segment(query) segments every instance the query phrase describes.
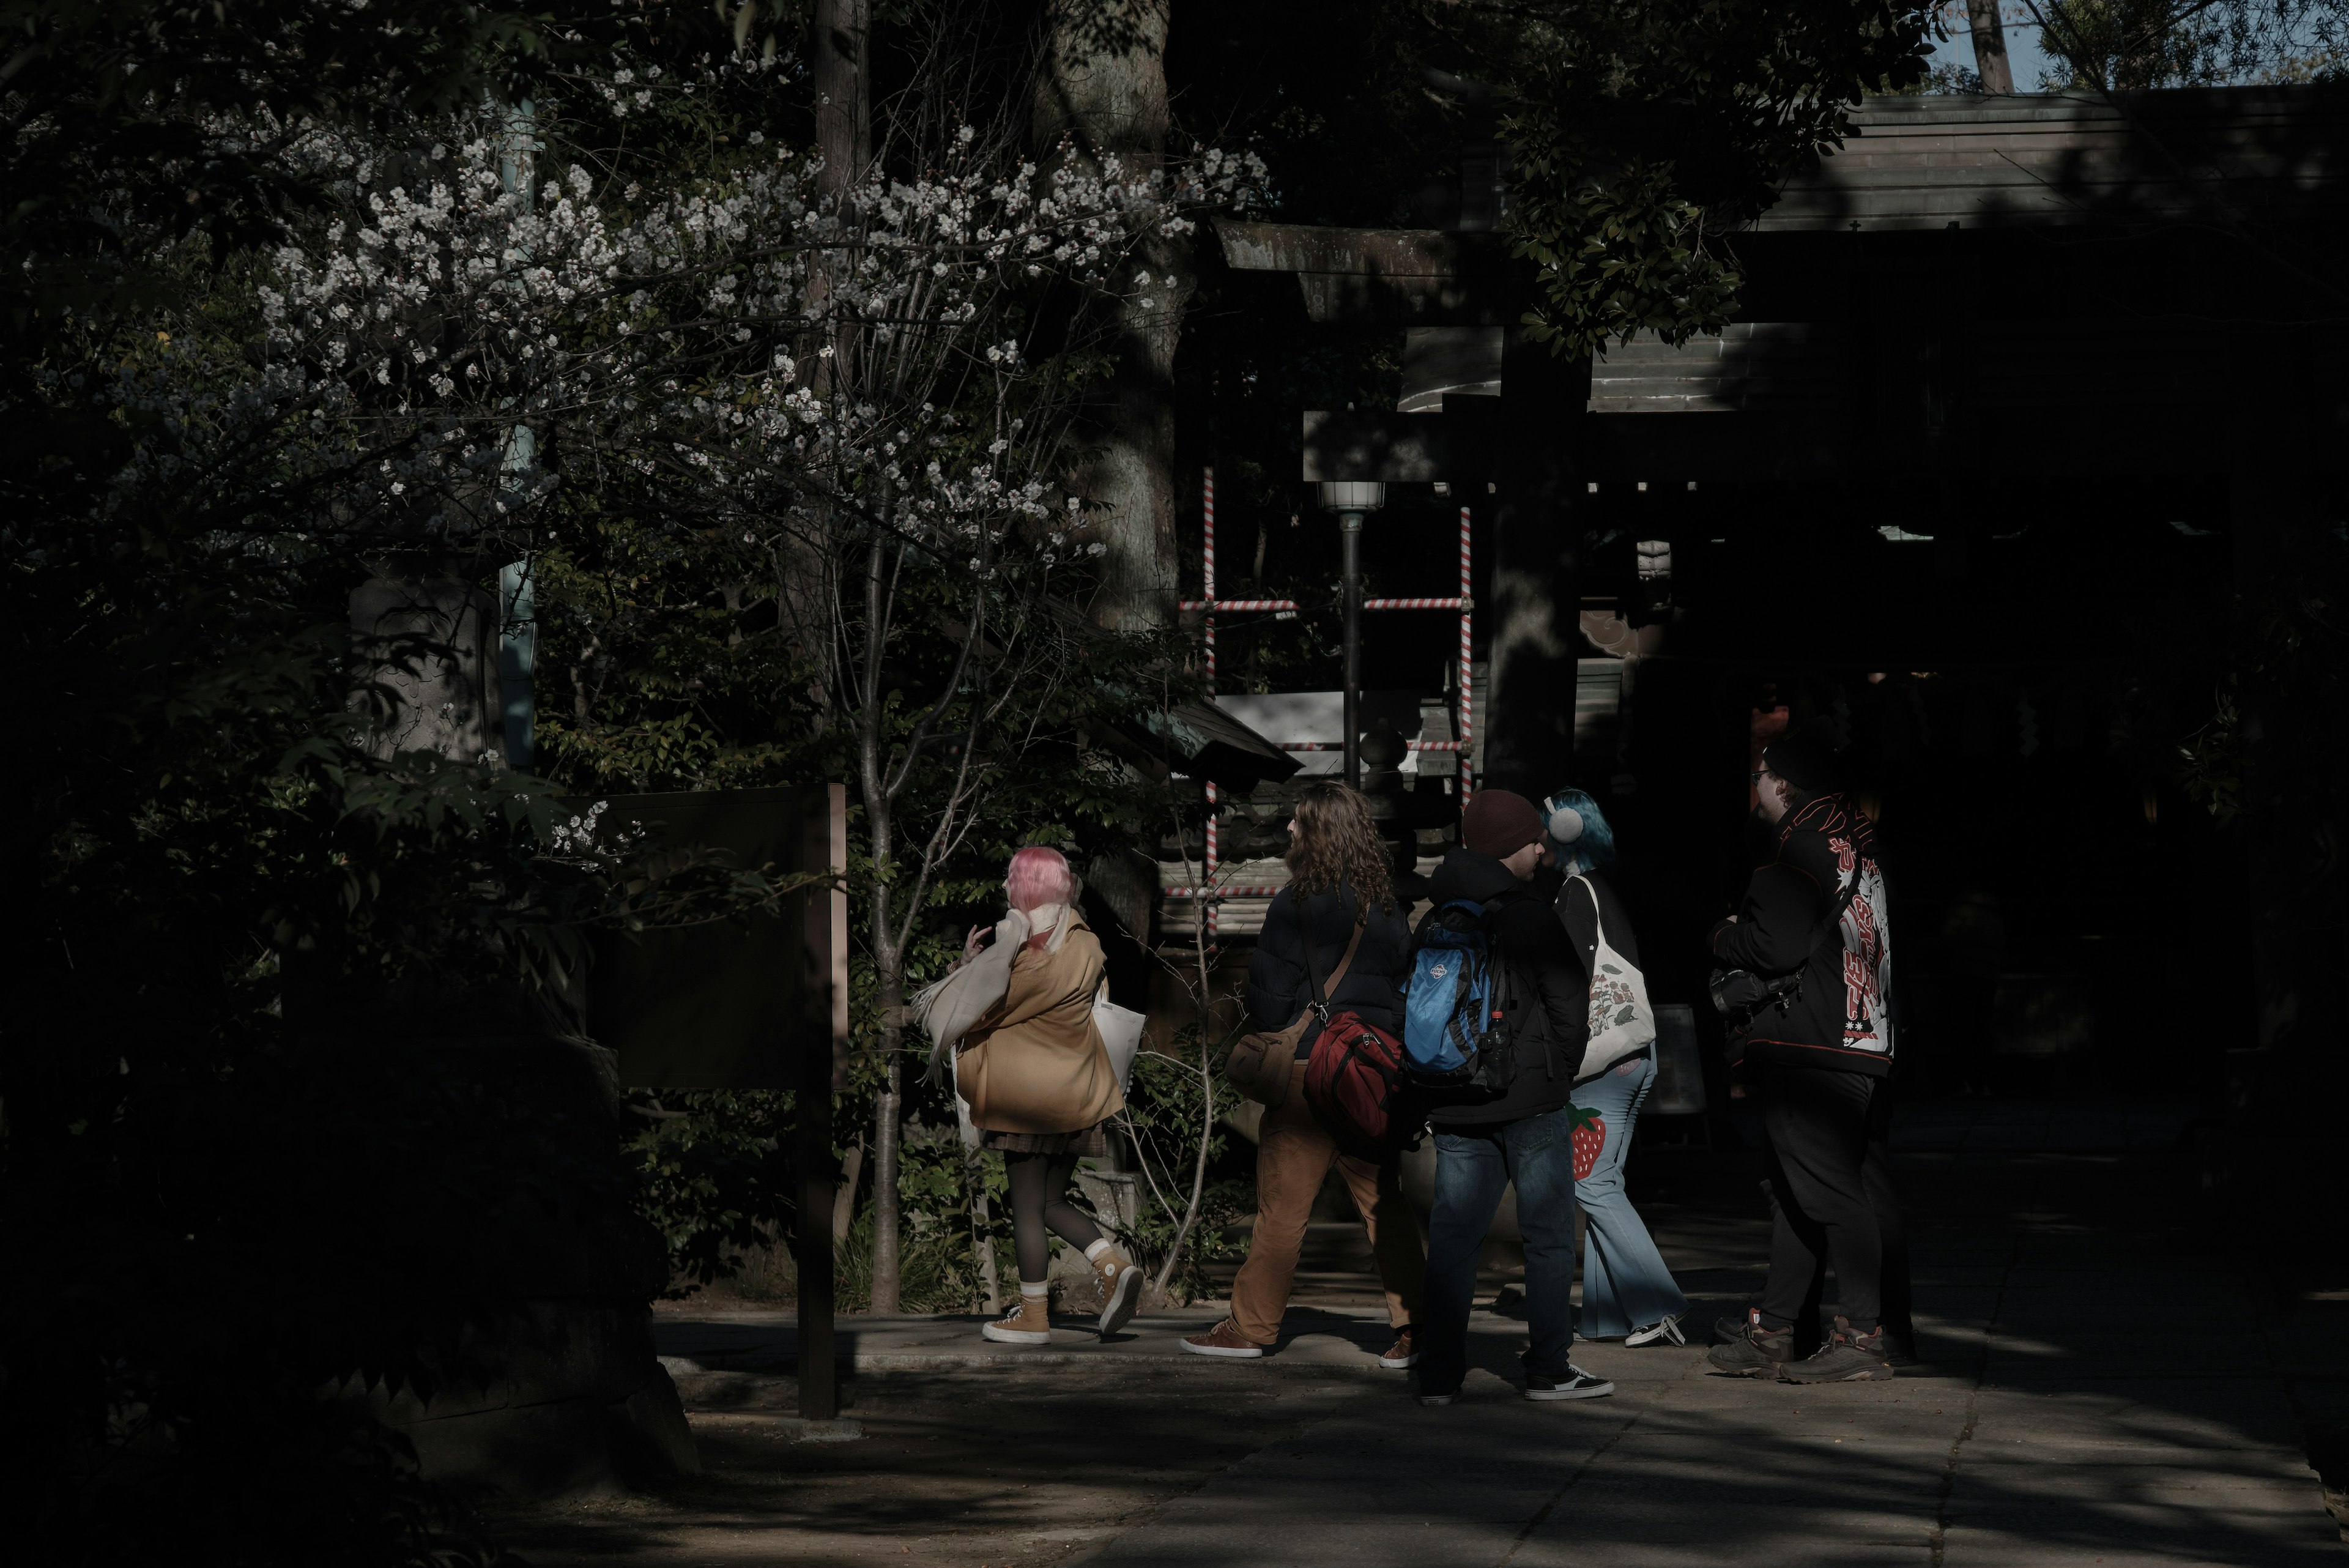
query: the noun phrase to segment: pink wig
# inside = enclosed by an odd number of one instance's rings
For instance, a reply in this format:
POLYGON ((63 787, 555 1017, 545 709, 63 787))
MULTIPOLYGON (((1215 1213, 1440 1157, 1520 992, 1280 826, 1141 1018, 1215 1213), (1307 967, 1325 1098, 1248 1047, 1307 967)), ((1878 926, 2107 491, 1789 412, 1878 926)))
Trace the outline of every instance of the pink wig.
POLYGON ((1030 846, 1018 850, 1009 862, 1005 887, 1012 909, 1027 912, 1047 904, 1070 903, 1074 890, 1074 879, 1065 857, 1057 850, 1044 846, 1030 846))

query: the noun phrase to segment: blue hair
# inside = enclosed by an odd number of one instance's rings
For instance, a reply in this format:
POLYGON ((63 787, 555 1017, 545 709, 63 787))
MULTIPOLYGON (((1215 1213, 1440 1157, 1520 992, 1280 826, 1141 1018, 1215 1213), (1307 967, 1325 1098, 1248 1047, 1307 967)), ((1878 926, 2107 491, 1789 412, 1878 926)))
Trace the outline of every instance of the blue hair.
POLYGON ((1569 787, 1554 792, 1541 803, 1546 835, 1557 863, 1571 869, 1601 869, 1612 865, 1618 857, 1612 830, 1594 799, 1583 790, 1569 787), (1559 818, 1568 812, 1579 818, 1579 832, 1570 838, 1561 838, 1557 831, 1559 818))

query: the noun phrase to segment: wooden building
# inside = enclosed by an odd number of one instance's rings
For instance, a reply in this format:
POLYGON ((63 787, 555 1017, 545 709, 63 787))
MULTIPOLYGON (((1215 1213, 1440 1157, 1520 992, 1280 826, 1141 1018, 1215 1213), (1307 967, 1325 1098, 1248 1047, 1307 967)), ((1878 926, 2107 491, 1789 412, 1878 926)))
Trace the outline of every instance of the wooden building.
POLYGON ((2349 460, 2349 266, 2342 265, 2349 94, 2298 87, 2146 93, 2118 99, 1908 97, 1866 102, 1845 148, 1792 181, 1761 219, 1724 241, 1746 279, 1738 323, 1676 348, 1643 337, 1571 367, 1516 338, 1532 281, 1497 233, 1223 226, 1222 260, 1234 270, 1294 273, 1299 306, 1316 321, 1384 324, 1405 337, 1401 409, 1304 413, 1302 479, 1388 479, 1388 531, 1477 504, 1479 640, 1495 673, 1481 776, 1536 792, 1572 779, 1617 812, 1643 939, 1669 1000, 1701 1000, 1698 938, 1756 847, 1740 826, 1753 736, 1777 722, 1826 717, 1851 736, 1850 765, 1894 848, 1909 973, 1928 980, 1996 971, 1999 1015, 1976 1028, 1928 1005, 1916 1035, 1943 1088, 1985 1075, 2033 1085, 2089 1080, 2220 1101, 2274 1061, 2338 1046, 2344 967, 2334 753, 2281 740, 2337 726, 2337 716, 2264 709, 2257 683, 2216 691, 2232 601, 2340 553, 2349 460), (2243 816, 2227 829, 2177 784, 2176 739, 2230 710, 2244 726, 2243 816), (1618 723, 1574 725, 1593 659, 1623 659, 1618 723))

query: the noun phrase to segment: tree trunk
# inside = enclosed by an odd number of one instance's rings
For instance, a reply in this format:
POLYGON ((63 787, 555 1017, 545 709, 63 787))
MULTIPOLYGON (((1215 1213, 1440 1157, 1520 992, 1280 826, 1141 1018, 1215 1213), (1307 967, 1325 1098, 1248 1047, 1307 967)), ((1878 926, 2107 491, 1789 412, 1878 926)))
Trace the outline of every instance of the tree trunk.
POLYGON ((855 1143, 849 1150, 843 1163, 835 1195, 832 1221, 834 1246, 845 1241, 853 1226, 854 1213, 866 1154, 867 1139, 861 1132, 855 1143))
MULTIPOLYGON (((902 1106, 901 1050, 904 991, 904 954, 892 930, 894 905, 887 878, 894 854, 894 826, 888 800, 880 788, 878 750, 868 755, 866 802, 876 880, 874 895, 873 949, 881 1015, 879 1047, 883 1067, 883 1085, 875 1097, 873 1138, 874 1187, 872 1272, 869 1311, 895 1314, 900 1310, 899 1121, 902 1106)), ((865 737, 877 749, 877 738, 869 714, 865 737)))
POLYGON ((983 1152, 965 1149, 966 1177, 970 1185, 974 1253, 983 1296, 981 1310, 991 1316, 1005 1311, 992 1230, 991 1205, 986 1189, 986 1165, 983 1152))
POLYGON ((1578 562, 1581 536, 1577 523, 1573 448, 1588 388, 1588 361, 1562 365, 1547 348, 1512 331, 1505 349, 1502 413, 1511 460, 1499 483, 1494 529, 1486 737, 1479 787, 1509 789, 1536 798, 1574 779, 1573 698, 1580 653, 1578 562))
POLYGON ((812 75, 817 97, 815 119, 817 147, 825 163, 817 188, 827 194, 845 189, 861 177, 871 158, 870 0, 816 0, 812 15, 811 57, 812 75))
MULTIPOLYGON (((1094 618, 1111 629, 1138 629, 1173 623, 1176 599, 1174 363, 1184 308, 1194 286, 1188 244, 1179 238, 1153 237, 1140 244, 1117 325, 1116 371, 1107 396, 1094 409, 1084 436, 1096 453, 1074 478, 1079 489, 1102 507, 1098 538, 1107 546, 1094 618)), ((1049 161, 1066 140, 1070 158, 1094 171, 1113 155, 1127 171, 1155 169, 1164 158, 1169 122, 1164 59, 1170 0, 1051 0, 1048 42, 1031 124, 1038 152, 1049 161)))
MULTIPOLYGON (((896 1178, 900 1163, 901 1063, 898 1052, 899 1030, 885 1026, 882 1042, 885 1063, 883 1090, 876 1096, 872 1279, 869 1310, 876 1314, 895 1314, 901 1310, 901 1272, 899 1199, 896 1178)), ((884 1008, 896 1008, 901 989, 884 984, 884 1008)))
POLYGON ((1209 1148, 1213 1139, 1216 1114, 1214 1091, 1213 1044, 1209 1037, 1214 1012, 1214 999, 1205 937, 1205 921, 1195 924, 1195 952, 1199 985, 1197 999, 1199 1067, 1203 1100, 1201 1135, 1187 1206, 1152 1287, 1154 1299, 1163 1299, 1195 1223, 1203 1202, 1209 1148))
POLYGON ((2014 88, 2001 15, 2001 0, 1969 0, 1968 12, 1978 70, 1984 93, 2003 96, 2014 94, 2014 88))
MULTIPOLYGON (((836 198, 857 183, 871 162, 870 0, 817 0, 811 23, 810 57, 817 100, 815 125, 817 148, 823 166, 815 180, 819 195, 836 198)), ((818 733, 828 728, 836 688, 831 587, 823 552, 805 539, 787 537, 778 590, 787 636, 817 672, 810 684, 818 733)), ((854 375, 855 341, 852 331, 816 332, 797 349, 812 390, 827 399, 840 389, 838 378, 854 375), (833 351, 829 358, 820 353, 828 345, 833 351)), ((824 257, 819 253, 809 282, 808 310, 820 320, 829 299, 829 282, 824 257)))
POLYGON ((866 552, 864 590, 866 693, 858 734, 859 783, 866 811, 874 879, 872 947, 881 1018, 879 1046, 885 1076, 874 1106, 873 1262, 869 1310, 878 1314, 900 1311, 898 1183, 899 1152, 898 1120, 902 1105, 900 1060, 905 951, 895 933, 892 876, 895 864, 894 800, 887 788, 881 728, 885 698, 878 686, 885 639, 884 582, 887 560, 885 541, 876 536, 866 552))

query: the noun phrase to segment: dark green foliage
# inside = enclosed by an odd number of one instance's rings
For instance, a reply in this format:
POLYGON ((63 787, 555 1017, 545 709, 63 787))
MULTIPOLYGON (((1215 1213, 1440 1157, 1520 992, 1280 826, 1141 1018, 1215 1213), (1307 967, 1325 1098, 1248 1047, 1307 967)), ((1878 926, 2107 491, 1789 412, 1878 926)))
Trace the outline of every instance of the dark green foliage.
POLYGON ((784 1137, 791 1122, 793 1096, 788 1092, 744 1091, 636 1092, 629 1096, 630 1118, 638 1124, 626 1147, 636 1182, 631 1201, 636 1211, 655 1225, 665 1242, 672 1293, 736 1273, 752 1249, 785 1244, 792 1215, 792 1171, 784 1137))
MULTIPOLYGON (((1201 1074, 1201 1031, 1195 1023, 1178 1027, 1165 1051, 1146 1051, 1136 1059, 1125 1116, 1121 1119, 1143 1164, 1137 1179, 1137 1222, 1120 1232, 1134 1256, 1156 1275, 1180 1238, 1182 1250, 1168 1278, 1169 1293, 1187 1301, 1208 1292, 1202 1264, 1235 1255, 1224 1234, 1232 1224, 1256 1210, 1254 1181, 1219 1175, 1231 1137, 1223 1119, 1243 1100, 1219 1072, 1201 1074), (1198 1213, 1187 1235, 1182 1230, 1203 1161, 1208 1177, 1201 1189, 1198 1213), (1206 1096, 1213 1092, 1215 1117, 1210 1123, 1206 1096)), ((1207 1060, 1219 1062, 1231 1044, 1227 1037, 1207 1044, 1207 1060)))
POLYGON ((1767 206, 1778 184, 1804 161, 1840 144, 1851 109, 1866 91, 1902 88, 1920 78, 1934 9, 1905 0, 1692 0, 1666 5, 1630 0, 1577 0, 1537 6, 1513 76, 1508 134, 1516 157, 1510 227, 1519 254, 1538 264, 1542 302, 1526 318, 1532 335, 1573 359, 1647 329, 1673 345, 1724 326, 1733 316, 1740 279, 1722 236, 1767 206))
POLYGON ((549 1038, 548 1001, 571 979, 582 921, 661 923, 712 890, 744 912, 772 899, 706 864, 632 880, 597 856, 543 857, 554 794, 539 781, 412 755, 379 762, 352 745, 347 598, 367 571, 357 541, 322 535, 336 480, 304 465, 301 433, 266 428, 202 471, 170 472, 176 438, 222 413, 212 396, 241 378, 255 306, 251 245, 305 216, 313 193, 275 166, 247 110, 382 120, 423 106, 462 103, 543 64, 536 17, 493 6, 412 1, 0 5, 11 41, 0 85, 16 136, 0 157, 0 528, 6 550, 0 636, 17 685, 11 742, 0 763, 10 968, 0 1023, 0 1489, 16 1555, 37 1563, 392 1563, 492 1557, 416 1470, 404 1442, 366 1417, 365 1390, 431 1393, 479 1372, 469 1348, 506 1332, 554 1238, 592 1228, 599 1257, 626 1252, 625 1189, 594 1055, 549 1038), (561 1061, 576 1103, 556 1106, 512 1080, 505 1038, 561 1061))
MULTIPOLYGON (((982 1250, 994 1250, 998 1279, 1008 1291, 1017 1276, 1008 1205, 1008 1186, 1001 1155, 965 1150, 950 1110, 941 1121, 909 1116, 903 1128, 904 1144, 898 1189, 905 1223, 901 1243, 901 1307, 907 1312, 969 1313, 983 1309, 982 1250), (988 1218, 982 1222, 976 1200, 983 1191, 988 1202, 988 1218)), ((844 1310, 862 1310, 870 1303, 873 1238, 870 1207, 862 1211, 838 1251, 838 1298, 844 1310)))

